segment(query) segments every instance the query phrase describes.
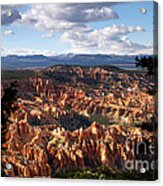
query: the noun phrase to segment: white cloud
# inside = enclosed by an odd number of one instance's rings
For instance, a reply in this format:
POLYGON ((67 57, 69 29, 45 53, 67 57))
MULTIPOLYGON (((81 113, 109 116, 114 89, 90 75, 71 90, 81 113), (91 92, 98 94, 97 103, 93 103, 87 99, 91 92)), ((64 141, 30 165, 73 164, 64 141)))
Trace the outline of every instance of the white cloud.
POLYGON ((1 48, 0 56, 1 54, 1 56, 5 56, 5 52, 3 48, 1 48))
POLYGON ((110 7, 113 3, 86 3, 65 3, 67 4, 62 3, 59 3, 55 4, 37 4, 31 5, 31 8, 26 12, 22 14, 22 18, 20 22, 23 23, 31 24, 37 29, 43 31, 47 31, 47 32, 51 31, 55 32, 56 31, 66 31, 71 30, 75 31, 88 32, 93 30, 91 28, 87 26, 87 23, 96 21, 105 21, 110 19, 114 19, 118 18, 118 17, 117 13, 113 11, 110 7))
POLYGON ((12 55, 19 55, 23 56, 28 55, 41 55, 50 56, 54 56, 58 54, 54 51, 45 50, 35 49, 22 48, 20 49, 9 49, 7 50, 3 49, 2 54, 3 56, 12 55))
MULTIPOLYGON (((54 36, 55 32, 62 33, 61 41, 70 43, 71 47, 67 52, 84 53, 104 53, 108 54, 112 53, 117 54, 127 54, 152 53, 153 50, 151 46, 146 46, 148 45, 138 43, 130 39, 129 34, 137 32, 142 32, 146 30, 139 26, 135 26, 115 25, 96 30, 87 25, 91 22, 98 22, 105 21, 118 18, 118 14, 111 9, 110 7, 118 3, 58 3, 56 4, 32 4, 22 15, 17 11, 15 6, 3 6, 2 13, 3 17, 2 18, 2 23, 6 25, 10 24, 16 21, 22 24, 28 24, 33 25, 34 28, 39 31, 43 31, 45 33, 40 38, 50 38, 54 36), (10 19, 5 17, 6 15, 6 10, 12 10, 15 15, 10 17, 10 19)), ((35 54, 44 53, 50 55, 54 53, 50 51, 43 51, 28 49, 14 49, 8 53, 16 52, 18 54, 35 54)), ((8 32, 6 30, 6 35, 10 35, 12 33, 8 32)))
POLYGON ((15 33, 11 30, 5 30, 4 33, 6 35, 13 35, 15 33))
POLYGON ((13 23, 17 20, 21 19, 21 17, 20 13, 17 9, 18 5, 2 5, 1 8, 1 24, 4 25, 9 25, 13 23))
POLYGON ((112 25, 114 26, 102 28, 104 29, 95 30, 86 34, 87 33, 77 32, 65 32, 62 36, 62 41, 66 41, 70 43, 71 45, 71 49, 69 49, 69 52, 73 52, 78 53, 81 51, 87 51, 87 53, 96 53, 113 54, 111 53, 118 54, 129 54, 152 53, 152 47, 137 43, 131 40, 127 37, 129 33, 130 34, 136 32, 141 32, 145 31, 145 29, 139 26, 134 27, 121 25, 112 25))

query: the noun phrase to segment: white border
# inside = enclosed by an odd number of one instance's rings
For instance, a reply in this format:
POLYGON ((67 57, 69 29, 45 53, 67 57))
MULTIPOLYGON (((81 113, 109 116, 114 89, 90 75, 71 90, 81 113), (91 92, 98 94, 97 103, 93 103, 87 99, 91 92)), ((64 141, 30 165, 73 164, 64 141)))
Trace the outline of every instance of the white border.
MULTIPOLYGON (((77 186, 85 185, 89 184, 89 186, 98 186, 96 185, 106 186, 106 184, 127 186, 131 186, 131 183, 133 186, 138 185, 145 185, 149 186, 154 184, 155 185, 163 185, 163 180, 162 176, 163 168, 163 163, 162 159, 163 155, 163 148, 162 143, 163 139, 163 135, 161 134, 163 130, 163 100, 163 52, 162 41, 161 43, 162 39, 163 28, 162 24, 160 20, 163 20, 163 0, 156 0, 159 4, 159 52, 159 103, 159 153, 159 180, 158 180, 154 182, 145 181, 147 182, 141 181, 121 181, 103 180, 105 181, 97 180, 73 180, 55 179, 51 179, 37 178, 33 179, 29 178, 0 178, 0 185, 7 186, 11 185, 14 186, 22 185, 20 186, 26 185, 35 186, 39 183, 39 186, 43 186, 46 184, 49 186, 53 185, 65 186, 66 183, 66 186, 74 186, 79 185, 77 186)), ((72 2, 104 2, 101 0, 82 0, 78 1, 70 0, 57 0, 59 1, 53 0, 47 0, 49 1, 43 0, 35 0, 35 3, 41 3, 72 2)), ((33 3, 33 0, 1 0, 0 4, 16 4, 33 3)), ((117 2, 123 1, 121 0, 109 0, 110 2, 114 1, 112 2, 119 1, 117 2)))
MULTIPOLYGON (((80 3, 85 2, 125 2, 123 1, 127 2, 134 1, 132 2, 139 1, 141 2, 142 0, 135 0, 136 1, 132 0, 46 0, 48 1, 44 0, 34 0, 36 1, 30 0, 23 0, 25 1, 19 0, 1 0, 0 4, 20 4, 24 3, 22 4, 29 3, 53 3, 68 2, 74 2, 78 3, 82 2, 80 3)), ((144 1, 153 1, 151 0, 143 0, 144 1)), ((161 0, 156 1, 158 2, 161 0)))

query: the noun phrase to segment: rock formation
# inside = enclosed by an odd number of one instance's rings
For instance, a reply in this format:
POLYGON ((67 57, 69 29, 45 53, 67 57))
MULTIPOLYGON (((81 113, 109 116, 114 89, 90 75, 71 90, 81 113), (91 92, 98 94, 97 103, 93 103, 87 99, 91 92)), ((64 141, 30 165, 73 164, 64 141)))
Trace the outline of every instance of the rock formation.
POLYGON ((7 140, 7 149, 2 156, 2 166, 7 176, 32 177, 50 177, 54 174, 56 170, 67 170, 74 168, 95 167, 99 165, 103 165, 114 168, 124 169, 124 164, 127 159, 136 159, 135 149, 133 148, 132 143, 138 143, 144 140, 151 142, 153 137, 151 133, 144 131, 143 132, 139 129, 135 130, 134 128, 114 125, 109 127, 93 122, 87 129, 81 129, 70 132, 61 127, 56 125, 36 126, 31 126, 27 123, 18 122, 9 126, 9 131, 6 136, 7 140), (13 167, 8 171, 5 166, 10 163, 13 167))

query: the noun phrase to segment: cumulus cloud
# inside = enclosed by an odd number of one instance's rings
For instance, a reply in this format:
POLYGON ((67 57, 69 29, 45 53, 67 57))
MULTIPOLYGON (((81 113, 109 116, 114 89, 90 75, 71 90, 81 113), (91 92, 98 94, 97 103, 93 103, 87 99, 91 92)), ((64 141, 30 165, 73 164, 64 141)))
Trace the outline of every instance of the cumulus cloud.
POLYGON ((72 48, 68 51, 77 53, 80 51, 87 51, 87 53, 103 53, 112 54, 110 53, 119 54, 131 54, 148 53, 152 53, 152 47, 137 43, 129 39, 127 36, 132 33, 137 32, 141 32, 145 31, 145 29, 139 26, 134 27, 122 25, 112 25, 114 26, 102 28, 104 29, 95 30, 87 34, 79 32, 71 33, 73 32, 65 32, 62 36, 62 41, 66 41, 70 43, 72 48))
MULTIPOLYGON (((18 11, 16 6, 3 6, 2 11, 2 25, 8 25, 16 21, 22 24, 27 24, 32 25, 36 30, 45 32, 40 38, 50 38, 54 36, 55 32, 61 33, 61 41, 70 43, 71 47, 68 52, 83 53, 103 53, 107 54, 111 53, 118 54, 127 54, 152 53, 152 47, 141 44, 131 40, 129 35, 133 33, 146 31, 145 29, 139 26, 114 25, 100 29, 94 29, 89 26, 89 23, 93 22, 97 22, 106 21, 119 18, 118 15, 111 7, 118 3, 104 3, 68 3, 46 4, 34 4, 30 5, 28 9, 24 13, 20 14, 18 11), (12 16, 7 16, 7 12, 12 10, 12 16)), ((51 55, 52 52, 48 51, 42 51, 27 49, 23 49, 17 50, 18 49, 10 51, 10 53, 14 52, 18 54, 36 54, 41 52, 47 55, 51 55)), ((7 36, 11 34, 8 30, 7 36)))
POLYGON ((45 31, 46 29, 47 33, 49 30, 58 31, 64 31, 71 30, 76 31, 80 30, 82 32, 88 32, 93 30, 89 27, 88 27, 86 23, 98 21, 105 21, 110 19, 114 19, 118 18, 118 17, 117 13, 113 11, 110 7, 113 3, 81 3, 58 3, 56 4, 46 4, 46 6, 43 4, 37 4, 31 5, 31 7, 28 11, 23 14, 22 13, 22 18, 21 22, 23 23, 32 24, 36 29, 45 31))
POLYGON ((6 35, 13 35, 15 33, 11 30, 5 30, 4 33, 6 35))
POLYGON ((4 25, 9 25, 13 23, 17 20, 21 19, 21 17, 20 13, 17 9, 18 5, 2 5, 1 10, 1 24, 4 25))

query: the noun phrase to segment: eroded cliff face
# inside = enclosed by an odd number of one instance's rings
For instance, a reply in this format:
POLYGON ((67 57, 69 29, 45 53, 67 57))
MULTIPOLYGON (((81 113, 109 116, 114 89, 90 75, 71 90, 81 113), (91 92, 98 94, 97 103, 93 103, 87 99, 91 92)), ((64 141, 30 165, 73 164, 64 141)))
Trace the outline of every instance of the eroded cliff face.
POLYGON ((18 86, 19 91, 18 98, 15 103, 18 108, 10 115, 9 119, 10 123, 7 127, 6 139, 7 143, 2 145, 7 149, 2 154, 2 169, 6 176, 33 177, 52 177, 58 171, 64 171, 72 169, 76 169, 95 168, 102 165, 115 169, 125 171, 125 164, 127 160, 138 160, 142 157, 148 160, 153 160, 153 154, 144 152, 145 157, 141 155, 142 151, 146 151, 145 146, 149 147, 149 144, 156 141, 154 132, 149 132, 133 126, 140 126, 150 124, 155 115, 154 100, 154 96, 148 93, 148 87, 154 85, 142 74, 130 74, 114 72, 100 68, 86 68, 72 67, 67 69, 59 66, 46 70, 50 79, 38 77, 34 78, 23 79, 19 81, 18 86), (61 74, 70 78, 71 81, 57 79, 61 74), (137 149, 136 144, 142 143, 143 148, 137 153, 137 149), (7 163, 13 165, 9 171, 6 167, 7 163), (100 117, 106 119, 103 123, 96 117, 100 117))
POLYGON ((7 143, 5 144, 7 149, 2 155, 2 168, 7 176, 32 177, 50 177, 54 174, 56 170, 67 170, 73 168, 95 167, 99 165, 104 165, 113 168, 117 168, 123 170, 124 168, 125 161, 129 159, 134 160, 136 157, 135 148, 133 147, 136 143, 143 142, 149 143, 153 141, 153 134, 136 128, 113 125, 108 127, 94 122, 86 129, 81 129, 70 132, 61 127, 56 125, 36 126, 31 126, 26 122, 21 121, 21 122, 11 124, 8 129, 9 132, 6 135, 7 143), (7 164, 11 164, 12 167, 9 171, 6 167, 7 164))
MULTIPOLYGON (((18 121, 26 114, 28 115, 27 121, 32 125, 53 123, 61 117, 67 115, 69 115, 75 112, 83 116, 88 118, 92 121, 94 121, 94 116, 99 116, 99 115, 108 119, 109 123, 128 124, 136 124, 141 125, 144 123, 151 123, 154 117, 156 117, 155 106, 155 100, 154 96, 148 93, 148 89, 152 89, 154 86, 153 82, 143 74, 139 73, 125 73, 115 72, 98 67, 94 68, 69 67, 55 66, 45 70, 47 76, 48 75, 49 79, 44 77, 29 78, 19 80, 19 97, 18 101, 20 113, 14 114, 14 118, 18 121), (60 74, 65 77, 65 82, 62 82, 62 78, 58 79, 60 74), (71 81, 68 81, 69 77, 71 81)), ((77 128, 75 125, 73 130, 77 128)))

